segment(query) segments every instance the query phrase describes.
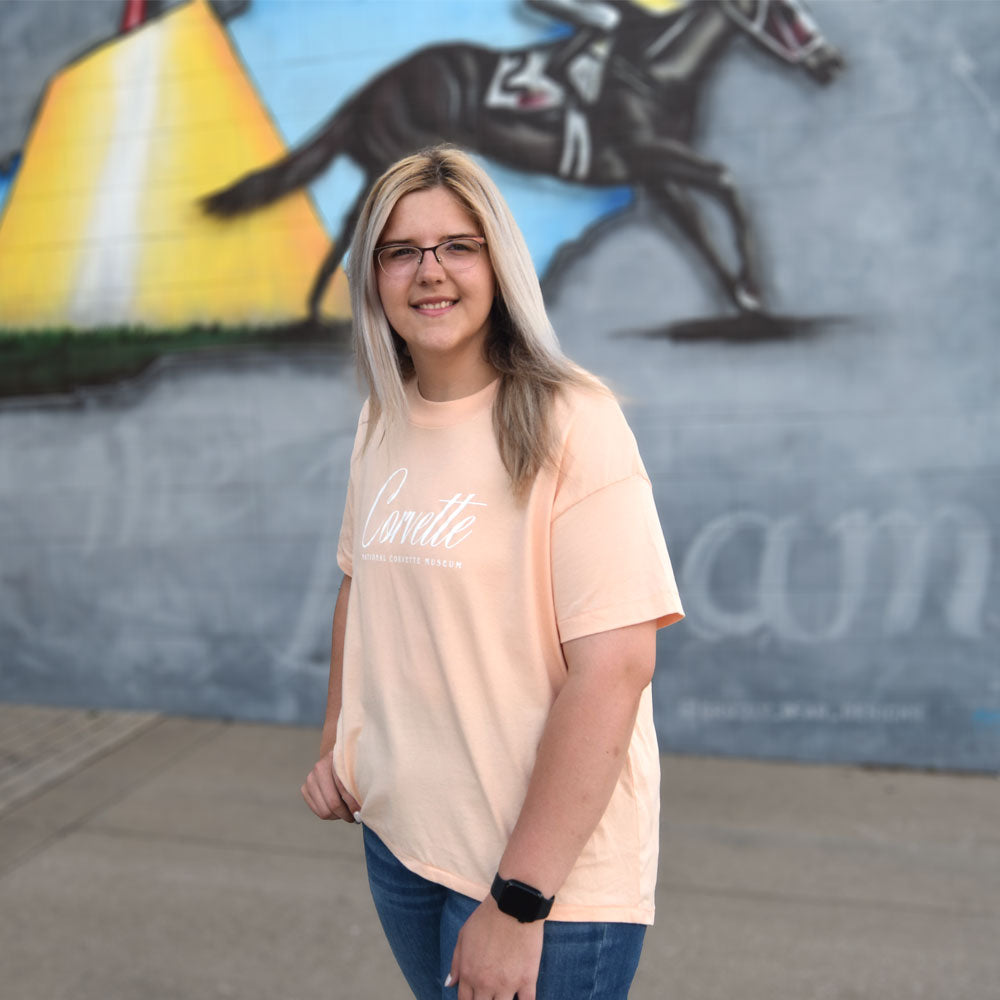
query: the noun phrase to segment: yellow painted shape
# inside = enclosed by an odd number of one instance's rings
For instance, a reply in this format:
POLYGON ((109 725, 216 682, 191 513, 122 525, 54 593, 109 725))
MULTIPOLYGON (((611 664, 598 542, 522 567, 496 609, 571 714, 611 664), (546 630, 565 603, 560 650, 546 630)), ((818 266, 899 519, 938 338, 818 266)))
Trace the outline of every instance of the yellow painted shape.
MULTIPOLYGON (((66 69, 53 80, 30 140, 0 228, 0 328, 60 327, 74 320, 90 327, 126 322, 160 329, 201 323, 270 324, 302 318, 310 285, 330 244, 309 196, 301 191, 249 215, 223 221, 203 215, 198 198, 281 156, 285 147, 214 14, 203 0, 195 0, 66 69), (136 211, 119 220, 98 219, 103 242, 115 243, 129 284, 116 307, 80 322, 79 287, 94 266, 94 216, 104 173, 122 142, 116 110, 141 101, 128 91, 130 78, 141 31, 162 33, 142 43, 158 55, 151 129, 145 136, 138 125, 124 137, 127 143, 142 137, 138 199, 136 211)), ((339 270, 324 299, 324 312, 343 319, 350 315, 346 280, 339 270)), ((104 190, 118 196, 105 177, 104 190)))
POLYGON ((144 228, 151 238, 144 245, 143 270, 157 279, 143 282, 139 294, 140 312, 165 325, 186 325, 209 316, 255 323, 271 323, 302 315, 310 284, 330 244, 307 195, 298 192, 248 216, 227 220, 210 219, 202 214, 197 200, 251 169, 268 164, 283 155, 284 146, 233 51, 225 33, 205 3, 191 4, 170 21, 164 61, 172 73, 163 90, 164 116, 170 139, 160 144, 150 162, 149 189, 156 194, 144 204, 144 228))
POLYGON ((654 14, 659 15, 669 13, 687 5, 691 0, 631 0, 634 4, 643 8, 654 14))
POLYGON ((92 124, 101 120, 112 89, 109 63, 94 59, 78 64, 52 79, 14 181, 0 225, 0 325, 11 326, 59 325, 65 321, 65 305, 71 293, 79 250, 89 219, 90 196, 104 158, 107 136, 99 133, 92 124))

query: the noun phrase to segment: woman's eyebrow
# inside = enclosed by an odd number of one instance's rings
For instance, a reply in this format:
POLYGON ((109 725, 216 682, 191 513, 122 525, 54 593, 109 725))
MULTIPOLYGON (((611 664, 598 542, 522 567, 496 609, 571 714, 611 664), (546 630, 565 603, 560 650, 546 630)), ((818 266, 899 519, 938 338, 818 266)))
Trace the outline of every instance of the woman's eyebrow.
MULTIPOLYGON (((390 245, 397 245, 418 246, 417 241, 411 238, 401 237, 397 238, 386 238, 377 245, 383 246, 390 245)), ((484 239, 481 235, 470 233, 458 233, 442 236, 438 243, 456 239, 469 238, 484 239)))

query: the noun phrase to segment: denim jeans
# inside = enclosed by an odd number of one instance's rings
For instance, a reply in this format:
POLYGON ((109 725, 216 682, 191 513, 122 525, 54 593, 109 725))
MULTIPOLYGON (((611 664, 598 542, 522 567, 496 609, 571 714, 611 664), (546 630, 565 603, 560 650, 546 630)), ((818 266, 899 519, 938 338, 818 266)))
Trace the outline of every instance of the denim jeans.
MULTIPOLYGON (((449 970, 459 931, 480 902, 413 874, 398 861, 373 831, 365 827, 363 833, 369 881, 375 906, 391 948, 405 978, 417 1000, 456 1000, 458 987, 443 988, 449 970)), ((624 1000, 637 968, 645 932, 645 925, 621 923, 584 923, 547 920, 544 927, 543 949, 537 984, 537 1000, 624 1000)))

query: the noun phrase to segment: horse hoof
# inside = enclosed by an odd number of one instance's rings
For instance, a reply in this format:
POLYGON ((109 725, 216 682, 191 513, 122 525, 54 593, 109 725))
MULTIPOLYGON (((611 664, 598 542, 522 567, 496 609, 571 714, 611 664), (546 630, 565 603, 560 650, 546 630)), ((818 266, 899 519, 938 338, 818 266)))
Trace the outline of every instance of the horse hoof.
POLYGON ((734 295, 736 303, 742 311, 756 313, 763 311, 763 303, 760 296, 743 286, 738 286, 735 290, 734 295))

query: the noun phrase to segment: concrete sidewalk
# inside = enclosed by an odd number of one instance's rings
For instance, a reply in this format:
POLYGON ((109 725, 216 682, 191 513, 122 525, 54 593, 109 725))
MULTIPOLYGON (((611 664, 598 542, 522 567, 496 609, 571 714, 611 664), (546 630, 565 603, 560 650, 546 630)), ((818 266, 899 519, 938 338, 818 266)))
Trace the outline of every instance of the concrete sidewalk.
MULTIPOLYGON (((358 828, 318 821, 305 809, 297 789, 314 758, 319 734, 314 730, 120 713, 85 713, 0 706, 0 994, 6 1000, 317 1000, 405 1000, 408 995, 379 929, 367 890, 358 828)), ((989 1000, 1000 995, 1000 788, 997 779, 664 756, 662 840, 657 923, 649 934, 632 1000, 989 1000)))

